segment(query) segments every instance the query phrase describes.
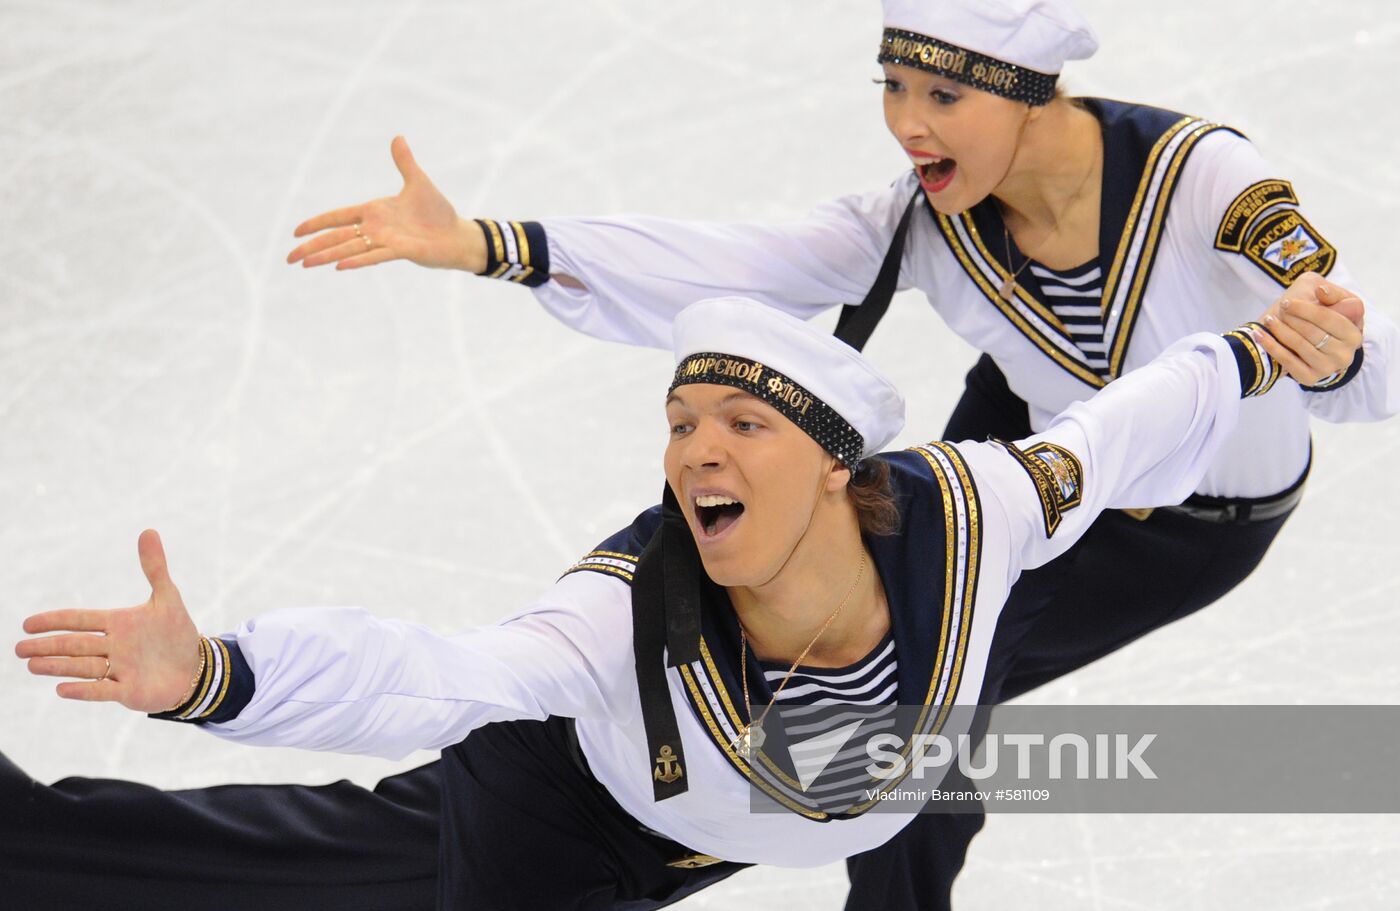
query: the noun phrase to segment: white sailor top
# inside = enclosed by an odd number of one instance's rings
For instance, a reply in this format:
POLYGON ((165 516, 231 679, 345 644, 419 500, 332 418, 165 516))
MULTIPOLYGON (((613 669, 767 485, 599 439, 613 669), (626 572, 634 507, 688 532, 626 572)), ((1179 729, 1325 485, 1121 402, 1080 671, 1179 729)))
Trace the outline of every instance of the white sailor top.
MULTIPOLYGON (((1313 269, 1360 293, 1336 251, 1299 211, 1296 193, 1238 132, 1204 120, 1144 106, 1094 99, 1080 100, 1103 124, 1104 156, 1099 257, 1102 274, 1101 341, 1110 379, 1142 366, 1177 340, 1197 331, 1221 332, 1255 318, 1302 272, 1313 269)), ((485 222, 491 235, 530 235, 528 265, 507 261, 520 244, 503 247, 490 272, 529 285, 548 311, 579 331, 610 340, 666 348, 674 314, 697 299, 734 293, 748 296, 806 319, 841 303, 858 303, 870 289, 904 209, 918 187, 912 171, 886 189, 827 202, 799 222, 769 225, 692 223, 647 216, 547 218, 538 222, 485 222), (551 273, 576 278, 584 291, 547 278, 551 273)), ((996 292, 1008 274, 1003 225, 995 202, 987 200, 960 216, 941 216, 922 203, 910 227, 898 286, 920 289, 952 330, 996 361, 1015 393, 1029 403, 1032 429, 1105 385, 1092 352, 1083 350, 1030 269, 1021 272, 1015 299, 1004 302, 996 292)), ((1308 414, 1334 421, 1376 420, 1400 412, 1400 380, 1390 368, 1400 356, 1400 330, 1373 304, 1367 311, 1365 340, 1355 373, 1325 392, 1289 386, 1243 407, 1239 430, 1223 447, 1195 492, 1220 497, 1265 497, 1291 487, 1304 474, 1310 455, 1308 414)))
MULTIPOLYGON (((739 643, 732 609, 703 611, 697 660, 663 671, 685 750, 679 769, 648 748, 633 653, 632 584, 638 557, 659 521, 658 506, 578 562, 533 604, 495 625, 446 635, 351 608, 282 609, 248 621, 230 636, 212 640, 218 668, 183 715, 229 741, 398 757, 417 749, 447 747, 488 722, 556 716, 574 718, 581 748, 592 772, 624 809, 644 825, 696 851, 735 861, 803 867, 828 863, 883 844, 911 819, 912 807, 891 813, 873 796, 835 817, 819 808, 783 764, 749 763, 731 746, 742 711, 737 673, 739 643), (653 789, 660 776, 680 773, 685 792, 658 801, 653 789), (754 812, 753 801, 776 812, 754 812)), ((887 594, 898 657, 899 702, 918 707, 920 730, 955 736, 953 707, 976 704, 999 611, 1020 571, 1046 563, 1075 541, 1103 508, 1177 502, 1193 489, 1236 423, 1242 395, 1263 394, 1280 374, 1247 331, 1185 338, 1161 358, 1059 416, 1042 433, 1016 443, 939 443, 873 456, 889 462, 902 521, 899 534, 867 539, 887 594)), ((749 667, 756 700, 769 695, 760 667, 749 667)), ((898 779, 871 780, 874 790, 898 787, 898 779)))

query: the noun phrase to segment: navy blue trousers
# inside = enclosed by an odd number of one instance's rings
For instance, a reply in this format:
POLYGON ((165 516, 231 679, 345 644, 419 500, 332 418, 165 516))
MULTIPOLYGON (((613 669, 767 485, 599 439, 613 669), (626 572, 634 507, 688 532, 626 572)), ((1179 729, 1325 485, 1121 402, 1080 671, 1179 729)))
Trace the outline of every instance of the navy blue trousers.
POLYGON ((487 725, 444 753, 440 768, 442 808, 439 848, 439 909, 531 909, 535 911, 649 911, 667 906, 748 866, 728 861, 691 870, 668 865, 690 852, 683 846, 643 830, 594 779, 569 743, 569 722, 552 717, 543 722, 513 722, 487 725))
MULTIPOLYGON (((358 911, 432 908, 440 896, 443 909, 658 908, 740 869, 734 863, 687 872, 664 866, 667 847, 639 832, 557 754, 554 727, 524 723, 487 726, 444 754, 444 761, 385 780, 373 793, 344 782, 326 786, 233 786, 168 793, 125 782, 68 779, 45 788, 0 758, 0 897, 19 908, 175 911, 186 907, 358 911)), ((982 702, 995 704, 1054 679, 1215 601, 1252 572, 1287 518, 1226 526, 1158 510, 1143 522, 1116 511, 1104 514, 1080 541, 1058 560, 1023 575, 1011 593, 995 635, 982 702)), ((920 816, 887 844, 849 859, 848 909, 944 909, 970 841, 984 824, 982 814, 920 816)), ((986 356, 973 369, 943 438, 954 440, 1019 439, 1030 433, 1027 410, 986 356)))

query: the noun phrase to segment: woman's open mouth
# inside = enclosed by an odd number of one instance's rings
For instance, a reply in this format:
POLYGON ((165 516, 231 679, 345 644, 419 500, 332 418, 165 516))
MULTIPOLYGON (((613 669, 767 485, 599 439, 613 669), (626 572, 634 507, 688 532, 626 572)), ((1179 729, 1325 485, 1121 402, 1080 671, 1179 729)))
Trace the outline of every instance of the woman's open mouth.
POLYGON ((954 158, 941 158, 932 161, 916 164, 916 170, 921 186, 926 192, 935 193, 945 189, 951 182, 958 167, 954 158))
POLYGON ((745 509, 744 505, 734 498, 724 495, 707 494, 694 497, 696 524, 702 540, 712 540, 722 535, 739 520, 745 509))

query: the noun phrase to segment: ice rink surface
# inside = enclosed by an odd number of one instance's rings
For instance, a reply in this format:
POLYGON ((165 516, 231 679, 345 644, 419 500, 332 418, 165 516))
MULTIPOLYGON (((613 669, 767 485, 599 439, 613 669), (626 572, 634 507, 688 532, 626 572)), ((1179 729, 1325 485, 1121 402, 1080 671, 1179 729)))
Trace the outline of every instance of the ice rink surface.
MULTIPOLYGON (((26 614, 55 607, 126 607, 148 596, 134 549, 141 528, 163 532, 174 577, 203 630, 217 633, 264 609, 302 604, 356 604, 444 629, 492 621, 541 592, 565 566, 660 495, 666 354, 599 343, 558 326, 519 288, 396 264, 348 275, 285 266, 295 223, 322 210, 398 191, 387 143, 398 132, 463 214, 511 217, 634 210, 713 220, 795 217, 825 197, 886 185, 907 163, 882 124, 874 58, 880 19, 874 2, 569 2, 344 4, 108 3, 5 0, 0 3, 0 635, 7 653, 26 614)), ((1344 252, 1373 309, 1400 316, 1392 269, 1400 220, 1400 119, 1394 99, 1400 16, 1391 0, 1235 2, 1086 3, 1104 49, 1066 73, 1070 91, 1147 102, 1224 121, 1245 131, 1295 184, 1309 219, 1344 252)), ((1098 703, 1393 703, 1400 694, 1397 508, 1400 504, 1400 424, 1315 428, 1316 461, 1307 497, 1256 575, 1220 604, 1032 695, 1035 701, 1098 703)), ((1400 908, 1400 820, 1383 816, 1000 816, 977 839, 955 894, 963 908, 1111 909, 1400 908)), ((373 781, 430 757, 385 761, 239 747, 109 706, 62 703, 15 658, 0 660, 0 749, 36 777, 117 776, 173 787, 240 781, 373 781)), ((974 353, 942 327, 919 296, 897 301, 868 350, 912 400, 905 444, 938 434, 974 353)), ((835 866, 809 871, 749 870, 682 907, 841 908, 845 870, 835 866)))

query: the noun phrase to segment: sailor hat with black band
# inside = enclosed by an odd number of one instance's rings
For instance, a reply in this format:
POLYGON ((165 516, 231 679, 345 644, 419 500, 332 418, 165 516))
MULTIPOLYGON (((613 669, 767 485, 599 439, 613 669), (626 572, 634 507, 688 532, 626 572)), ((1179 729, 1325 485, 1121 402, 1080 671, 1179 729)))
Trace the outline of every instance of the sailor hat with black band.
POLYGON ((1097 36, 1080 12, 1067 0, 883 0, 884 32, 877 61, 909 66, 946 77, 987 92, 1034 105, 1046 105, 1054 96, 1056 81, 1066 61, 1089 58, 1098 48, 1097 36))
POLYGON ((852 347, 803 321, 746 298, 728 297, 703 300, 684 309, 673 322, 673 348, 677 365, 670 391, 687 384, 713 384, 730 386, 748 392, 774 407, 846 466, 855 470, 863 459, 885 448, 904 424, 904 400, 898 389, 852 347))

